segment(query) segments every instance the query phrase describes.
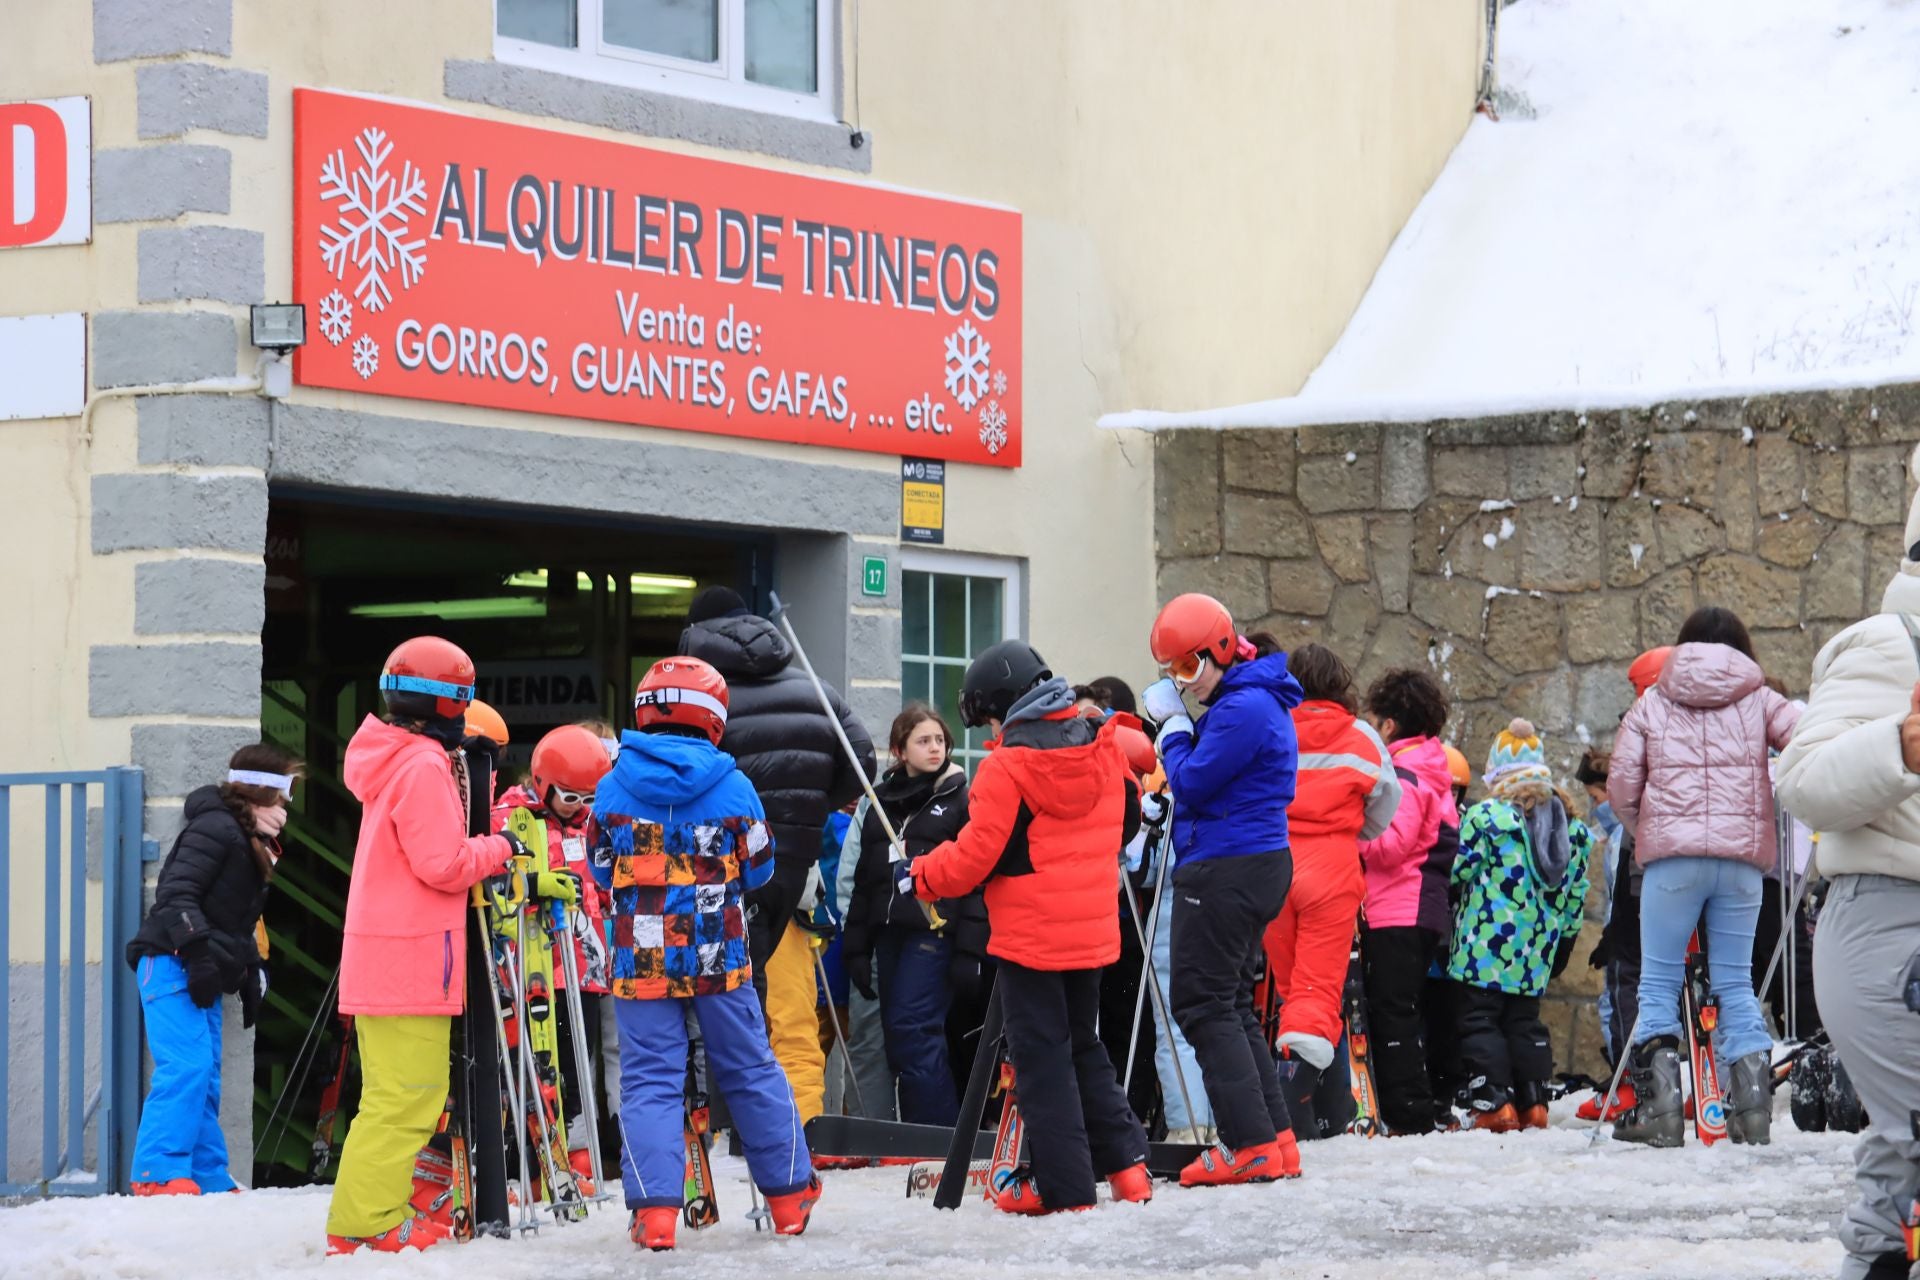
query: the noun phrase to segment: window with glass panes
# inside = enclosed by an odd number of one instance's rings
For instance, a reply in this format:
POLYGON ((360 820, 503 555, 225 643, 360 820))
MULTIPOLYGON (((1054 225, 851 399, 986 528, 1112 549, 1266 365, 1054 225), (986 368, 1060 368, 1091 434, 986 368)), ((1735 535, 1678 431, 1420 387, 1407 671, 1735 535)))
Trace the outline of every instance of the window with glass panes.
POLYGON ((735 97, 767 105, 759 99, 784 97, 794 103, 824 101, 823 68, 830 26, 826 20, 833 0, 496 0, 496 34, 509 45, 496 51, 503 58, 562 68, 584 76, 726 100, 735 97))
POLYGON ((958 704, 963 677, 973 655, 1004 638, 1007 581, 1003 578, 908 570, 902 573, 902 680, 904 701, 928 701, 942 713, 956 735, 955 756, 970 772, 985 753, 983 747, 989 731, 962 727, 958 704))

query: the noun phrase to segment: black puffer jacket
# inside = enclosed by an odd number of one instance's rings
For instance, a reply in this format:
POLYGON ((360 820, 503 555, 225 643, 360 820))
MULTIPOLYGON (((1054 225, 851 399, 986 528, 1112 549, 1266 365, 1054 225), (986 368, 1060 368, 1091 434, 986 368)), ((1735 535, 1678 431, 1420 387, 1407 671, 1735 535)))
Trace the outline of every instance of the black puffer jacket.
POLYGON ((238 992, 251 966, 259 962, 254 930, 266 903, 267 882, 249 838, 223 802, 218 787, 206 785, 187 796, 184 808, 185 824, 160 870, 149 915, 126 948, 125 959, 133 967, 145 956, 181 953, 197 947, 203 939, 219 970, 223 991, 238 992))
MULTIPOLYGON (((909 861, 958 836, 967 821, 967 775, 958 765, 950 765, 942 775, 911 777, 899 766, 889 770, 875 790, 904 845, 909 861)), ((878 815, 869 808, 863 824, 860 856, 844 928, 855 950, 870 950, 872 933, 887 925, 920 930, 929 928, 927 917, 914 898, 897 894, 892 876, 890 843, 878 815)), ((954 931, 968 917, 985 927, 985 906, 977 891, 964 899, 940 901, 938 911, 948 921, 950 941, 962 946, 954 931)), ((984 936, 976 941, 978 955, 984 956, 984 936)))
MULTIPOLYGON (((808 869, 819 860, 826 817, 861 793, 861 782, 838 742, 811 683, 774 623, 753 615, 733 615, 692 624, 682 633, 680 653, 709 662, 728 681, 730 713, 721 749, 733 756, 760 796, 775 839, 776 877, 788 886, 796 903, 808 869)), ((867 777, 873 776, 874 750, 868 731, 830 686, 828 696, 867 777)))

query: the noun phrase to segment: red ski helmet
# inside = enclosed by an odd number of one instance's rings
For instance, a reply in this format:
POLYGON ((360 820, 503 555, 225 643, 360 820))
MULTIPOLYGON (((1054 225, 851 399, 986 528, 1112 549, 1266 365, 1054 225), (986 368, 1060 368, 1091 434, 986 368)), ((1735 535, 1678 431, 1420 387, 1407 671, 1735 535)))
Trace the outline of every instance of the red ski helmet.
MULTIPOLYGON (((716 747, 724 735, 728 716, 729 696, 725 680, 711 664, 697 658, 673 657, 654 663, 637 687, 634 703, 637 727, 643 730, 653 726, 672 725, 701 729, 716 747)), ((603 759, 606 751, 600 746, 603 759)))
POLYGON ((1154 772, 1158 765, 1157 754, 1152 741, 1137 722, 1115 724, 1112 730, 1115 741, 1126 758, 1130 770, 1137 780, 1154 772))
POLYGON ((1174 598, 1159 613, 1150 632, 1150 648, 1156 662, 1182 681, 1191 680, 1199 673, 1197 658, 1207 658, 1223 669, 1231 664, 1240 649, 1240 642, 1231 613, 1219 600, 1201 593, 1187 593, 1174 598))
POLYGON ((1629 666, 1628 677, 1635 690, 1636 697, 1644 696, 1651 687, 1658 682, 1673 651, 1672 646, 1661 646, 1642 653, 1629 666))
POLYGON ((548 802, 550 790, 556 787, 577 797, 591 796, 599 782, 612 768, 605 744, 593 731, 578 725, 568 725, 554 729, 542 737, 534 749, 531 761, 529 784, 534 794, 543 803, 548 802))
POLYGON ((476 699, 469 704, 465 714, 465 733, 468 738, 485 738, 500 748, 508 745, 510 740, 508 727, 499 712, 486 702, 476 699))
POLYGON ((393 651, 385 663, 378 685, 391 715, 417 719, 462 720, 474 697, 475 667, 470 657, 458 646, 440 637, 422 636, 405 641, 393 651))

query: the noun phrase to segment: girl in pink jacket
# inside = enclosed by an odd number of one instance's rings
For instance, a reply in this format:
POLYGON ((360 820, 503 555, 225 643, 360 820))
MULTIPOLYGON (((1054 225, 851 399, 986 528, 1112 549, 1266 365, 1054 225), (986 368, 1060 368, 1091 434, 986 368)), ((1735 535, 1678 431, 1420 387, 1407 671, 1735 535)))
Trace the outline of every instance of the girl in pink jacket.
POLYGON ((1634 857, 1644 874, 1641 896, 1642 968, 1629 1074, 1637 1101, 1614 1137, 1659 1146, 1678 1146, 1682 1138, 1679 1048, 1682 1031, 1679 1003, 1688 941, 1704 917, 1712 989, 1719 1002, 1719 1049, 1730 1070, 1728 1131, 1735 1142, 1768 1142, 1771 1111, 1770 1038, 1752 982, 1753 939, 1762 900, 1763 870, 1776 862, 1774 802, 1768 764, 1770 749, 1784 749, 1800 714, 1783 696, 1767 688, 1742 620, 1727 609, 1706 606, 1688 618, 1657 682, 1629 711, 1616 737, 1607 786, 1616 817, 1635 838, 1634 857))
POLYGON ((364 807, 349 889, 339 979, 339 1012, 354 1017, 363 1075, 362 1103, 346 1138, 328 1218, 328 1254, 423 1249, 445 1237, 441 1227, 415 1215, 409 1204, 415 1159, 435 1129, 448 1095, 451 1017, 464 1008, 465 926, 470 886, 503 870, 519 846, 503 835, 468 837, 465 762, 456 753, 473 693, 474 665, 459 647, 433 636, 403 643, 388 659, 379 684, 389 713, 384 720, 366 717, 345 752, 344 781, 364 807))

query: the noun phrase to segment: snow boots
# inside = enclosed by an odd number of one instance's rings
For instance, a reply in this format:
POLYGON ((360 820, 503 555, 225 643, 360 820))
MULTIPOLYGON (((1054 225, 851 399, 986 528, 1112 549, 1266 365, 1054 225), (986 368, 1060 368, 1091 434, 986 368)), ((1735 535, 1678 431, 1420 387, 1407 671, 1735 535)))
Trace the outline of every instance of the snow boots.
POLYGON ((203 1189, 191 1178, 177 1178, 162 1182, 131 1182, 131 1192, 136 1197, 155 1196, 200 1195, 203 1189))
POLYGON ((1464 1127, 1469 1130, 1495 1133, 1509 1133, 1519 1131, 1523 1126, 1523 1119, 1504 1087, 1493 1085, 1483 1076, 1474 1079, 1469 1113, 1464 1127))
MULTIPOLYGON (((583 1197, 592 1198, 596 1193, 596 1187, 592 1175, 592 1158, 590 1152, 584 1148, 570 1150, 568 1158, 570 1167, 574 1173, 576 1185, 583 1197)), ((584 1130, 584 1121, 581 1122, 584 1130)))
POLYGON ((783 1235, 800 1235, 806 1230, 812 1210, 822 1195, 822 1185, 817 1177, 812 1177, 806 1185, 796 1190, 778 1195, 768 1194, 765 1200, 771 1214, 776 1234, 783 1235))
POLYGON ((1121 1170, 1109 1176, 1108 1181, 1113 1200, 1117 1202, 1146 1203, 1151 1200, 1153 1194, 1151 1177, 1145 1164, 1140 1163, 1121 1170))
POLYGON ((633 1243, 653 1251, 670 1251, 675 1247, 676 1227, 681 1211, 669 1206, 653 1206, 633 1210, 630 1216, 629 1236, 633 1243))
MULTIPOLYGON (((1623 1080, 1615 1096, 1612 1106, 1607 1109, 1605 1119, 1610 1121, 1617 1119, 1636 1104, 1636 1096, 1631 1084, 1623 1080)), ((1576 1113, 1576 1118, 1586 1121, 1600 1121, 1602 1117, 1601 1111, 1605 1092, 1602 1088, 1582 1104, 1576 1113)))
POLYGON ((1279 1133, 1272 1142, 1233 1151, 1220 1144, 1202 1154, 1182 1170, 1179 1183, 1184 1187, 1234 1185, 1300 1177, 1301 1168, 1297 1140, 1291 1130, 1279 1133))
POLYGON ((1770 1125, 1772 1113, 1771 1063, 1768 1051, 1758 1050, 1739 1059, 1731 1065, 1727 1121, 1728 1134, 1734 1143, 1764 1145, 1770 1143, 1770 1125))
POLYGON ((1320 1137, 1320 1125, 1315 1105, 1315 1095, 1322 1078, 1322 1071, 1305 1060, 1289 1056, 1275 1063, 1294 1132, 1311 1140, 1320 1137))
POLYGON ((1514 1102, 1522 1128, 1543 1130, 1549 1127, 1549 1111, 1546 1086, 1542 1082, 1524 1081, 1516 1084, 1514 1102))
POLYGON ((327 1256, 340 1256, 369 1249, 375 1252, 398 1253, 411 1249, 424 1250, 448 1238, 447 1233, 428 1219, 417 1215, 409 1217, 377 1236, 361 1238, 329 1234, 327 1238, 327 1256))
POLYGON ((1636 1094, 1636 1105, 1616 1124, 1612 1136, 1618 1140, 1665 1148, 1680 1147, 1685 1137, 1681 1085, 1681 1067, 1677 1036, 1662 1035, 1632 1048, 1628 1074, 1636 1094))

